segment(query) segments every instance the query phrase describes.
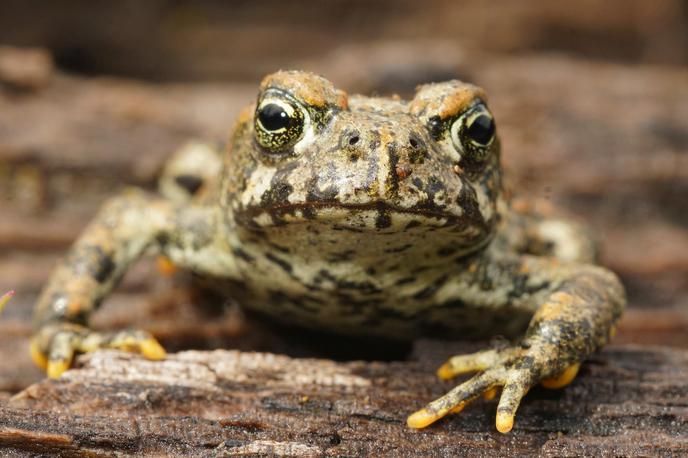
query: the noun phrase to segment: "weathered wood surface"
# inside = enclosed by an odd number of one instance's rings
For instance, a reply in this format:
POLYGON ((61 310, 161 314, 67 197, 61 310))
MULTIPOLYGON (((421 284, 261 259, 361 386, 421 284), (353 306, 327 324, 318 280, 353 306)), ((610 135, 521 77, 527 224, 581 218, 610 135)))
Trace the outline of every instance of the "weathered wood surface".
POLYGON ((495 401, 481 401, 421 432, 406 428, 404 416, 452 385, 434 378, 433 371, 443 358, 465 347, 429 341, 419 344, 409 362, 358 362, 336 363, 328 360, 296 359, 272 354, 231 351, 181 352, 158 364, 120 353, 101 352, 84 358, 84 368, 67 372, 60 380, 40 382, 17 395, 0 408, 0 445, 18 453, 60 452, 69 456, 145 455, 206 456, 496 456, 686 456, 688 448, 688 353, 659 347, 611 346, 585 364, 577 380, 565 390, 533 389, 519 409, 515 429, 505 436, 494 430, 495 401))

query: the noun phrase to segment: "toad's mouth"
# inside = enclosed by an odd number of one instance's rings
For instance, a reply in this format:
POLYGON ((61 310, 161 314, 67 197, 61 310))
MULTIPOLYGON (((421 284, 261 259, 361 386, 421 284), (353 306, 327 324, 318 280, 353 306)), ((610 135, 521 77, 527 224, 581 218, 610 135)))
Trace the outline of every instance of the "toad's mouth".
POLYGON ((481 229, 487 229, 487 225, 481 216, 477 218, 469 218, 465 211, 457 214, 436 205, 422 204, 407 208, 381 201, 374 201, 366 203, 345 203, 333 201, 321 201, 302 203, 289 203, 266 206, 256 206, 246 207, 237 211, 238 222, 252 226, 258 226, 263 227, 311 221, 338 224, 349 227, 384 229, 392 229, 400 225, 404 226, 457 227, 461 228, 472 226, 481 229))

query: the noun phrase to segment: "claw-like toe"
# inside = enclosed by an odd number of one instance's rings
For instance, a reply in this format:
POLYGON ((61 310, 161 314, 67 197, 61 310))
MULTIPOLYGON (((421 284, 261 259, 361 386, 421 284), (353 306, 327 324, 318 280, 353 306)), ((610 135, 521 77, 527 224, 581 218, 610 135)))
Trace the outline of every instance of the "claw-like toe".
POLYGON ((67 360, 59 360, 48 360, 46 372, 48 377, 52 379, 58 379, 62 374, 68 370, 71 364, 71 359, 67 360))
POLYGON ((425 408, 424 408, 414 413, 407 418, 407 425, 412 428, 417 429, 425 428, 426 427, 438 420, 444 416, 449 412, 448 410, 444 412, 432 412, 425 408))
POLYGON ((488 350, 479 352, 472 354, 453 356, 437 370, 437 376, 441 379, 448 380, 460 375, 468 373, 482 371, 496 364, 506 356, 495 350, 488 350))
POLYGON ((166 355, 166 351, 159 342, 155 339, 151 337, 141 342, 140 347, 141 354, 146 358, 150 360, 161 360, 165 359, 166 355))
POLYGON ((515 375, 511 376, 504 386, 497 409, 496 422, 496 427, 499 432, 506 433, 510 431, 513 427, 515 415, 522 399, 528 392, 532 384, 529 376, 526 372, 517 371, 515 375))
POLYGON ((456 387, 443 396, 429 403, 425 408, 420 410, 413 414, 408 418, 407 423, 410 427, 417 428, 422 428, 436 421, 450 413, 459 413, 466 405, 485 392, 494 388, 499 383, 497 382, 499 373, 496 371, 489 371, 481 374, 477 375, 456 387))
POLYGON ((146 358, 152 360, 161 360, 166 357, 166 353, 164 349, 157 340, 148 333, 144 331, 122 331, 113 336, 104 346, 129 352, 139 353, 146 358))
POLYGON ((80 339, 78 335, 69 331, 65 331, 56 334, 53 338, 50 347, 47 365, 47 374, 49 378, 57 378, 69 368, 73 360, 76 348, 80 339))

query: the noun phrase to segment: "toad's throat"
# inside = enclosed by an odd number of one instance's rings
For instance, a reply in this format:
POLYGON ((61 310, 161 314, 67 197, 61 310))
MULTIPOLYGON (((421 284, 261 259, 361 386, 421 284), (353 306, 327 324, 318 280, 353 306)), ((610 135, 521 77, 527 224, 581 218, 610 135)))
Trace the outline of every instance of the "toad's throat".
POLYGON ((390 226, 392 216, 403 216, 411 226, 424 224, 436 227, 456 227, 463 228, 471 226, 479 230, 489 230, 488 226, 480 213, 463 211, 459 214, 451 213, 434 204, 418 204, 411 207, 403 207, 380 201, 376 201, 365 203, 344 203, 336 201, 320 201, 303 203, 286 203, 267 206, 252 206, 241 208, 236 212, 239 222, 246 223, 250 226, 259 225, 272 225, 292 222, 325 221, 337 222, 365 214, 375 214, 376 226, 379 230, 390 226))

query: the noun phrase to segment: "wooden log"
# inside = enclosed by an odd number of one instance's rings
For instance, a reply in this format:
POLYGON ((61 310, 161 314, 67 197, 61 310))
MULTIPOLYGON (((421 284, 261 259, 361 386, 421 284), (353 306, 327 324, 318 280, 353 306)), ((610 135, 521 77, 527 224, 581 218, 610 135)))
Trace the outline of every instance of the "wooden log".
POLYGON ((682 456, 688 452, 688 352, 659 347, 611 346, 588 360, 573 384, 562 390, 533 389, 518 411, 515 429, 505 436, 494 430, 496 401, 477 401, 467 409, 424 430, 414 431, 405 426, 406 415, 453 385, 435 378, 434 369, 446 356, 469 349, 465 344, 421 341, 408 362, 336 362, 320 359, 297 359, 273 354, 218 350, 211 352, 189 351, 173 354, 165 362, 151 362, 119 352, 101 352, 81 358, 84 367, 67 372, 60 380, 46 380, 29 387, 0 407, 0 444, 17 454, 62 453, 67 456, 153 455, 180 456, 482 456, 508 455, 513 456, 682 456))

